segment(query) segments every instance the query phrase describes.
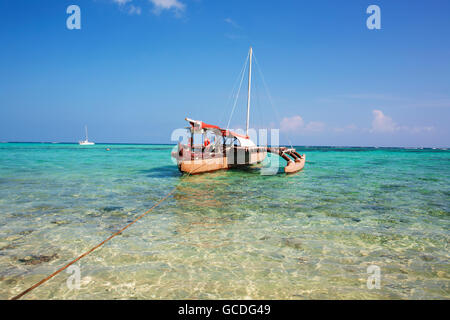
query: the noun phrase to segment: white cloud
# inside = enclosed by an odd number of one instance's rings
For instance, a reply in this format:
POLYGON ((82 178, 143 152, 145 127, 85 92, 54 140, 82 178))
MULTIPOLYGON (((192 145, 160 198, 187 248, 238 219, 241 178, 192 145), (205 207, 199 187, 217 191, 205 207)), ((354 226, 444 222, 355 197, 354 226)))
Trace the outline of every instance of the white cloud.
POLYGON ((230 18, 227 18, 223 20, 225 21, 225 22, 229 24, 235 28, 240 28, 240 27, 235 21, 230 18))
POLYGON ((304 121, 302 117, 297 115, 290 118, 284 117, 286 118, 283 118, 280 124, 280 129, 284 131, 295 131, 303 127, 304 125, 304 121))
POLYGON ((283 132, 295 134, 315 134, 327 131, 337 133, 341 133, 356 134, 361 133, 384 134, 404 133, 409 134, 430 133, 436 130, 434 126, 427 125, 425 126, 411 126, 399 125, 390 117, 384 114, 381 110, 376 109, 372 110, 373 118, 371 128, 358 127, 355 123, 340 127, 328 128, 324 122, 318 121, 314 121, 306 122, 299 114, 291 117, 284 117, 280 123, 280 130, 283 132))
POLYGON ((380 110, 373 110, 374 120, 373 118, 371 130, 368 130, 372 133, 392 133, 401 131, 408 133, 412 133, 431 132, 436 129, 432 126, 416 126, 412 127, 406 126, 401 126, 394 122, 391 117, 387 116, 380 110))
POLYGON ((325 123, 317 121, 313 121, 306 123, 301 116, 297 115, 291 117, 284 117, 280 123, 280 130, 285 132, 298 133, 318 133, 324 131, 325 127, 325 123))
POLYGON ((186 5, 178 0, 149 0, 154 6, 154 10, 152 11, 156 14, 160 14, 163 10, 174 10, 176 14, 179 14, 184 11, 186 5))
POLYGON ((374 116, 374 118, 372 122, 372 125, 371 132, 380 133, 387 133, 391 132, 391 133, 399 129, 399 128, 395 122, 389 117, 385 115, 384 114, 381 110, 373 110, 372 112, 374 116))
POLYGON ((132 0, 111 0, 115 3, 118 4, 121 10, 131 15, 140 15, 142 10, 141 11, 141 7, 131 4, 132 0))
POLYGON ((132 1, 133 0, 114 0, 112 1, 120 5, 124 5, 132 1))
MULTIPOLYGON (((162 11, 167 10, 173 10, 176 16, 181 16, 181 14, 185 9, 185 4, 179 0, 147 0, 153 7, 152 13, 159 15, 162 11)), ((133 0, 111 0, 112 2, 117 4, 121 10, 131 15, 141 15, 142 11, 141 7, 133 4, 132 3, 133 0)))
POLYGON ((414 126, 416 127, 408 128, 409 132, 414 133, 428 132, 432 132, 436 129, 435 128, 434 126, 426 126, 422 127, 414 126))
MULTIPOLYGON (((140 15, 141 13, 141 8, 138 6, 130 5, 130 7, 128 8, 128 12, 130 15, 137 14, 135 15, 140 15)), ((122 1, 124 0, 120 0, 122 1)))
POLYGON ((233 29, 231 33, 229 32, 225 33, 225 37, 231 40, 236 40, 246 38, 248 37, 244 34, 242 34, 242 27, 234 20, 228 17, 229 18, 225 18, 224 21, 225 22, 230 25, 233 29))
MULTIPOLYGON (((409 134, 430 133, 435 131, 435 127, 430 125, 424 126, 411 126, 399 125, 390 117, 384 114, 381 110, 376 109, 372 111, 373 117, 372 124, 370 128, 359 127, 354 124, 352 124, 341 127, 328 128, 330 132, 356 134, 360 133, 385 134, 404 133, 409 134)), ((303 118, 299 115, 295 115, 295 116, 283 118, 280 123, 280 130, 283 132, 295 134, 315 134, 323 132, 327 130, 327 126, 324 122, 316 121, 305 122, 303 118)))

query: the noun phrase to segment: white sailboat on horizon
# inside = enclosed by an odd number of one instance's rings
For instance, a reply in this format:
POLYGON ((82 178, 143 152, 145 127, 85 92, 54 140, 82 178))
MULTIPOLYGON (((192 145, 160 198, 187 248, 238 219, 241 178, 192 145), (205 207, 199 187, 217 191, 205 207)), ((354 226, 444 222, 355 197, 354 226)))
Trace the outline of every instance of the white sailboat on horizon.
POLYGON ((86 124, 85 129, 86 139, 83 141, 79 141, 79 145, 95 145, 95 143, 88 140, 88 131, 87 126, 86 124))

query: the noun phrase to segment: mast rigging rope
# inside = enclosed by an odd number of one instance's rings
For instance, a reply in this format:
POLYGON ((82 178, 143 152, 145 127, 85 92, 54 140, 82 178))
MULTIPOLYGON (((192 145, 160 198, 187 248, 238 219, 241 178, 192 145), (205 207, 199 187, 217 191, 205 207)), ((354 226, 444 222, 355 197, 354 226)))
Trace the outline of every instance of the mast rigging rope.
POLYGON ((231 114, 230 115, 226 128, 228 130, 235 108, 236 108, 237 102, 242 85, 247 65, 247 61, 248 63, 250 53, 248 53, 246 60, 244 64, 244 68, 242 69, 242 73, 240 82, 239 86, 234 103, 231 114))
MULTIPOLYGON (((263 74, 255 55, 253 55, 257 68, 262 80, 267 95, 269 99, 270 104, 276 115, 278 123, 281 124, 281 120, 277 109, 275 107, 269 90, 263 74)), ((291 148, 293 148, 291 140, 288 134, 286 132, 286 136, 291 146, 291 148)))
MULTIPOLYGON (((222 124, 222 121, 225 111, 232 102, 233 97, 239 83, 239 81, 241 78, 242 73, 246 72, 245 71, 246 66, 248 57, 248 54, 247 57, 239 73, 236 78, 233 86, 224 108, 223 109, 221 114, 219 123, 222 124)), ((222 127, 224 127, 225 123, 224 122, 222 127)))

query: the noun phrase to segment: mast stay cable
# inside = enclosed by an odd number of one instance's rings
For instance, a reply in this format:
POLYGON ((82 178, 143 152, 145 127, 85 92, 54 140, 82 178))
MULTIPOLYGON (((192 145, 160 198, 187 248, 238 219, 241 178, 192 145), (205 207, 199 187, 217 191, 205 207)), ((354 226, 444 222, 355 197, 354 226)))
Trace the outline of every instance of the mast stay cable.
MULTIPOLYGON (((274 111, 277 118, 278 123, 281 123, 281 120, 277 109, 275 108, 272 97, 269 90, 263 74, 259 64, 257 60, 255 55, 253 55, 253 57, 259 73, 261 77, 267 95, 271 106, 274 111)), ((288 134, 286 132, 286 136, 291 146, 292 149, 293 147, 292 142, 288 134)))
POLYGON ((229 105, 231 106, 232 100, 238 85, 241 78, 241 74, 245 72, 245 69, 247 61, 246 59, 245 61, 241 69, 241 70, 235 80, 234 84, 230 93, 228 97, 227 101, 225 105, 225 108, 222 109, 222 113, 221 114, 219 123, 222 124, 222 119, 223 121, 224 114, 229 105))
POLYGON ((245 61, 244 66, 241 72, 241 78, 239 86, 235 99, 231 114, 230 115, 226 128, 228 131, 233 114, 237 104, 237 102, 242 85, 247 65, 247 61, 248 63, 250 53, 249 52, 245 61))

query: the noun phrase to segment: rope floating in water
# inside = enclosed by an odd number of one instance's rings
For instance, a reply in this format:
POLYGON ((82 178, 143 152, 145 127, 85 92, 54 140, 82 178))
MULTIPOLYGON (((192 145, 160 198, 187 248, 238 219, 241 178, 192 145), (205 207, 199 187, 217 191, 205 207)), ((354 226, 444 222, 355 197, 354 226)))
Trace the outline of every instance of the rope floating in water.
MULTIPOLYGON (((10 299, 13 300, 18 300, 26 294, 43 284, 67 268, 92 252, 113 238, 121 233, 146 215, 172 195, 176 189, 176 185, 168 194, 161 199, 149 209, 127 225, 121 229, 110 236, 106 239, 95 246, 78 257, 56 271, 47 277, 41 280, 32 286, 10 299)), ((188 173, 184 178, 188 176, 196 170, 200 169, 203 165, 188 173)))

